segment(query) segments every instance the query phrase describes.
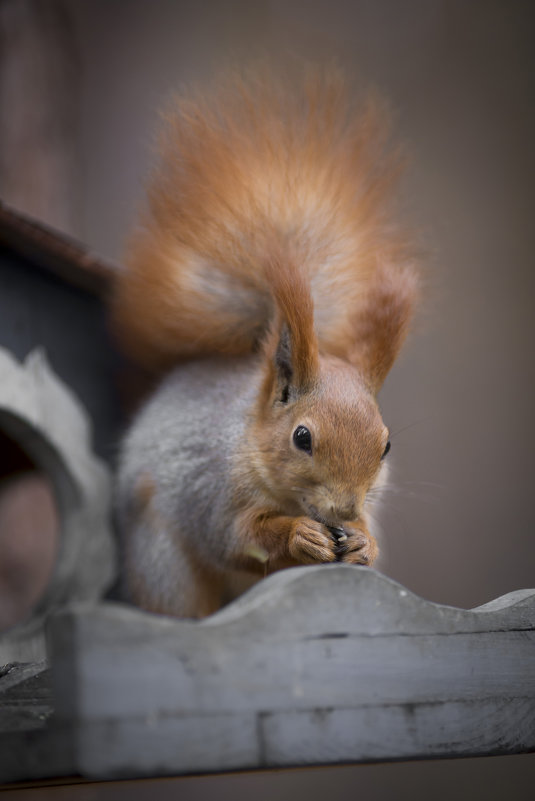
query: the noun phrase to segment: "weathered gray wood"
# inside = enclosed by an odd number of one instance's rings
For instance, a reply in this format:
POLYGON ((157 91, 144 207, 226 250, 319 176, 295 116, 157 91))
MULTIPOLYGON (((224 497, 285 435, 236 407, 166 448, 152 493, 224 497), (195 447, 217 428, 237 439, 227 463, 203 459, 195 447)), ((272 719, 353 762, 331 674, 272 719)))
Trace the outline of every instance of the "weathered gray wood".
POLYGON ((31 353, 21 365, 7 350, 0 346, 0 427, 16 441, 46 473, 54 490, 59 511, 62 540, 58 558, 49 585, 29 618, 0 633, 0 662, 44 658, 44 620, 52 610, 62 606, 68 600, 95 600, 101 597, 113 580, 115 567, 115 545, 110 525, 111 481, 109 469, 91 450, 91 422, 83 406, 50 367, 44 353, 38 350, 31 353))
POLYGON ((45 722, 52 715, 52 696, 50 687, 49 672, 45 661, 34 663, 11 663, 0 667, 0 733, 41 728, 45 726, 45 722))
POLYGON ((373 570, 344 565, 287 570, 270 577, 226 609, 202 622, 182 621, 150 615, 114 603, 73 608, 57 615, 49 628, 58 723, 72 728, 76 765, 84 775, 98 777, 147 775, 259 767, 520 752, 535 749, 535 591, 519 591, 473 611, 427 603, 373 570))
POLYGON ((73 755, 67 731, 50 725, 53 708, 49 669, 45 661, 34 663, 14 663, 0 667, 0 781, 28 780, 51 776, 72 775, 74 771, 73 755))
POLYGON ((0 431, 17 443, 50 482, 60 517, 61 544, 51 579, 29 617, 23 608, 25 622, 0 633, 0 661, 41 659, 44 655, 43 621, 49 612, 70 600, 99 598, 115 580, 114 543, 110 528, 110 474, 97 455, 109 459, 113 455, 124 415, 118 396, 117 374, 121 364, 107 330, 102 295, 106 293, 113 267, 62 235, 34 222, 0 204, 0 431))

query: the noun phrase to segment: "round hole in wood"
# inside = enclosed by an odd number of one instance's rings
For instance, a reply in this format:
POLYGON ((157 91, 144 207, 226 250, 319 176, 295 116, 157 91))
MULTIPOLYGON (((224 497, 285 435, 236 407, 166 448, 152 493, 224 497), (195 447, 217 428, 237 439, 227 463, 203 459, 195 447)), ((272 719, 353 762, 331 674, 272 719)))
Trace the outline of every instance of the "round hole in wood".
POLYGON ((0 428, 0 632, 5 630, 29 617, 48 587, 57 558, 60 536, 59 516, 51 480, 14 438, 0 428))

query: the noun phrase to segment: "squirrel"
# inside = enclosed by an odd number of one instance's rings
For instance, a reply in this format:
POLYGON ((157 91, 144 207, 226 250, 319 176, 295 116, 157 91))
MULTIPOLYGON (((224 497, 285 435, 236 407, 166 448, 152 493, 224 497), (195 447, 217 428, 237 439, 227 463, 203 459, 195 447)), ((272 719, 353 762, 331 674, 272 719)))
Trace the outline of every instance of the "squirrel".
POLYGON ((400 173, 400 155, 389 144, 388 113, 373 92, 358 102, 351 99, 343 76, 335 70, 310 69, 294 80, 258 73, 229 75, 204 91, 176 98, 167 114, 157 164, 149 185, 147 209, 126 250, 126 270, 117 276, 111 315, 124 350, 143 366, 166 375, 136 415, 120 450, 116 492, 126 596, 147 611, 197 619, 213 613, 247 586, 271 572, 291 566, 336 562, 372 566, 379 550, 368 523, 368 506, 384 479, 390 439, 375 398, 406 337, 419 293, 419 273, 407 235, 392 220, 390 197, 400 173))

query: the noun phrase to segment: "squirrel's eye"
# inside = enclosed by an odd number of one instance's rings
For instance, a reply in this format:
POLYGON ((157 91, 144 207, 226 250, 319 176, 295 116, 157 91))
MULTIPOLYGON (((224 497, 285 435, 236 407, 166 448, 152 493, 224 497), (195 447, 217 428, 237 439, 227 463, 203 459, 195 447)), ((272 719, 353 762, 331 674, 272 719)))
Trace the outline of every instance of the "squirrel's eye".
POLYGON ((382 453, 381 459, 384 459, 390 450, 391 446, 390 440, 388 440, 385 447, 383 454, 382 453))
POLYGON ((310 431, 304 426, 300 425, 295 430, 293 434, 293 441, 295 445, 298 449, 302 450, 310 454, 312 453, 312 440, 310 431))

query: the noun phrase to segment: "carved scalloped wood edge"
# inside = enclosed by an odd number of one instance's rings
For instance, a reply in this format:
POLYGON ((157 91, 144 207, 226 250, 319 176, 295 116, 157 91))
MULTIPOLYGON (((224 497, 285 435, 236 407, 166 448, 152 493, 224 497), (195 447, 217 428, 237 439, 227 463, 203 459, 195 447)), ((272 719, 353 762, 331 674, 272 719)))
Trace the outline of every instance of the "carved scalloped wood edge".
POLYGON ((374 570, 346 565, 322 565, 305 569, 299 568, 279 572, 255 587, 232 604, 203 622, 205 626, 226 624, 257 615, 267 623, 273 611, 286 609, 290 601, 295 614, 303 614, 302 625, 314 627, 315 623, 310 614, 310 592, 317 596, 324 616, 331 615, 333 620, 354 634, 449 633, 502 630, 516 628, 535 629, 535 589, 518 590, 471 610, 436 604, 422 599, 392 580, 374 570))
POLYGON ((287 570, 266 579, 233 604, 205 621, 197 622, 154 616, 117 604, 79 606, 56 615, 49 630, 59 724, 71 728, 77 769, 84 775, 97 777, 153 775, 261 767, 522 752, 535 749, 535 591, 519 591, 471 611, 428 603, 382 575, 364 568, 335 565, 287 570))
POLYGON ((3 429, 24 448, 38 466, 46 472, 53 486, 60 515, 62 541, 53 575, 46 591, 29 618, 0 634, 0 661, 7 662, 40 658, 44 656, 43 623, 52 609, 60 608, 67 598, 80 601, 92 601, 101 597, 114 578, 115 544, 109 520, 111 481, 109 467, 92 452, 92 431, 90 418, 82 403, 50 366, 44 350, 37 348, 29 353, 23 362, 19 362, 8 350, 0 346, 0 417, 3 429))

